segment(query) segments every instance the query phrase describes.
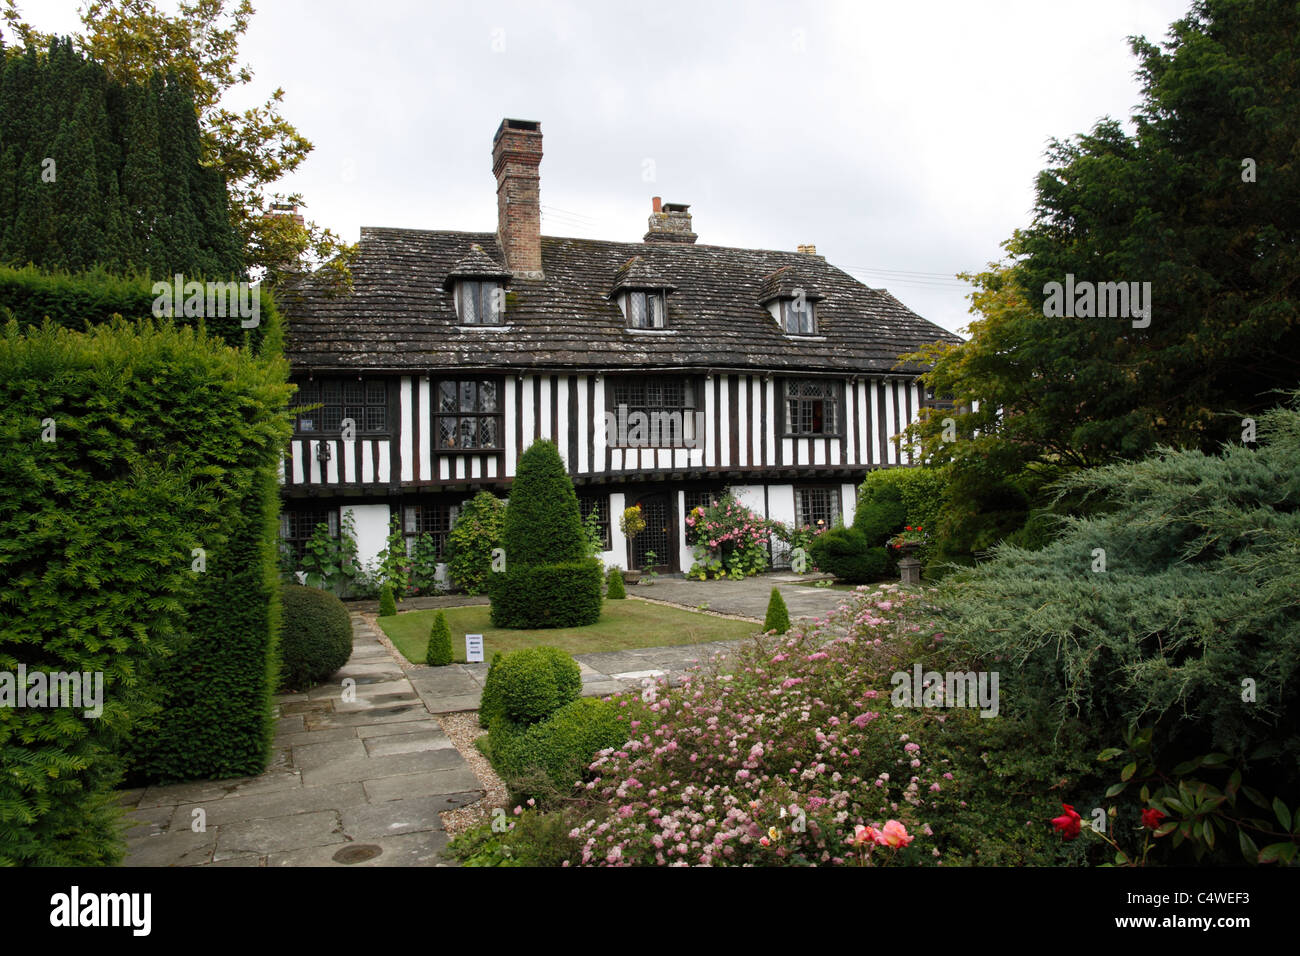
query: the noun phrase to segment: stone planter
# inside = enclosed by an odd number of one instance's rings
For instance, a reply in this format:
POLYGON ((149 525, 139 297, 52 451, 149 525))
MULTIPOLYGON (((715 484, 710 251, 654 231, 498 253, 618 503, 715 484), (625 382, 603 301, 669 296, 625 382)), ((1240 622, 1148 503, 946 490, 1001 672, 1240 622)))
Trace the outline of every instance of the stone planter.
POLYGON ((636 585, 640 581, 641 575, 641 571, 637 570, 621 570, 621 575, 625 584, 632 585, 636 585))
POLYGON ((900 573, 900 583, 907 585, 920 585, 921 563, 915 556, 920 547, 920 542, 903 542, 897 547, 901 556, 898 562, 900 573))

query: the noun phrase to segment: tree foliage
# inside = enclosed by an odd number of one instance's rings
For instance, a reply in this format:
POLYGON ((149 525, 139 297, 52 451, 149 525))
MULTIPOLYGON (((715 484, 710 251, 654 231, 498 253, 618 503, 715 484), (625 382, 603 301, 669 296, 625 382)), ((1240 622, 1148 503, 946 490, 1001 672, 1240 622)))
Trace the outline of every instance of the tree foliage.
MULTIPOLYGON (((249 0, 182 0, 175 15, 162 12, 151 0, 87 0, 80 12, 84 32, 75 38, 78 49, 103 65, 114 81, 144 83, 156 73, 174 75, 192 92, 201 134, 201 162, 227 180, 230 220, 240 240, 243 262, 272 286, 308 263, 345 262, 350 251, 336 235, 312 222, 297 223, 291 216, 266 216, 273 204, 304 205, 303 196, 275 191, 273 186, 298 168, 314 146, 281 114, 285 90, 277 87, 263 103, 236 112, 224 104, 227 93, 251 83, 254 73, 239 61, 239 44, 255 12, 249 0)), ((25 45, 47 46, 51 38, 23 20, 15 0, 4 0, 3 22, 10 37, 25 45)))

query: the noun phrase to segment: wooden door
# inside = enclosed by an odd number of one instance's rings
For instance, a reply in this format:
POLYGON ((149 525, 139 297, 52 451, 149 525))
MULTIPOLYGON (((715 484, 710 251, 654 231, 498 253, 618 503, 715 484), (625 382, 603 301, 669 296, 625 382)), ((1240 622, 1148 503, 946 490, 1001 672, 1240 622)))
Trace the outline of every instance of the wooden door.
POLYGON ((645 495, 632 504, 640 506, 646 525, 645 529, 629 543, 629 570, 647 570, 645 557, 648 552, 654 552, 654 569, 659 572, 677 571, 677 537, 674 511, 666 494, 645 495))

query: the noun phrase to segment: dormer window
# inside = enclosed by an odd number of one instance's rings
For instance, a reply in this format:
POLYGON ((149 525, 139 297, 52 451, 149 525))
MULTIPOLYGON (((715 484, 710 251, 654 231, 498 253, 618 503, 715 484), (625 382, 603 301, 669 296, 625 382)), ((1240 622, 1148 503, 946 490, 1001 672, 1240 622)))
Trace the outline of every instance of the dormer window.
POLYGON ((665 327, 665 308, 663 295, 660 291, 640 290, 627 292, 627 314, 630 327, 641 329, 661 329, 665 327))
POLYGON ((824 298, 793 266, 784 266, 764 277, 760 288, 759 303, 767 309, 785 335, 814 335, 818 333, 814 304, 824 298))
POLYGON ((781 313, 782 327, 786 334, 792 334, 811 335, 816 333, 816 326, 814 312, 814 303, 806 298, 785 299, 781 301, 781 313))
POLYGON ((505 294, 503 284, 498 281, 462 280, 457 283, 457 305, 459 320, 462 325, 502 325, 505 309, 505 294))

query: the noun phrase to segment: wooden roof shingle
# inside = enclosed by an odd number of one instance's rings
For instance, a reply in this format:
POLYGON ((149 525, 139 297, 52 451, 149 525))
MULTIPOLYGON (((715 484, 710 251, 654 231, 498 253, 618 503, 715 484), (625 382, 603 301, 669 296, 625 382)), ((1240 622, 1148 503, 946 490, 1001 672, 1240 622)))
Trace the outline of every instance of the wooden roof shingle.
POLYGON ((958 337, 918 316, 884 290, 872 289, 818 257, 799 253, 679 243, 616 242, 542 236, 543 279, 510 279, 504 329, 460 328, 447 278, 467 265, 489 269, 506 260, 494 234, 365 227, 351 264, 353 291, 339 295, 314 275, 300 276, 278 296, 288 320, 288 355, 294 367, 317 370, 546 369, 711 368, 745 370, 867 373, 893 371, 900 355, 936 341, 960 341, 958 337), (634 257, 642 260, 635 269, 677 289, 668 299, 667 331, 631 330, 610 292, 622 268, 634 257), (800 281, 823 297, 818 305, 818 336, 787 335, 760 302, 765 280, 784 267, 794 267, 800 281), (483 249, 481 261, 470 249, 475 243, 483 249))

